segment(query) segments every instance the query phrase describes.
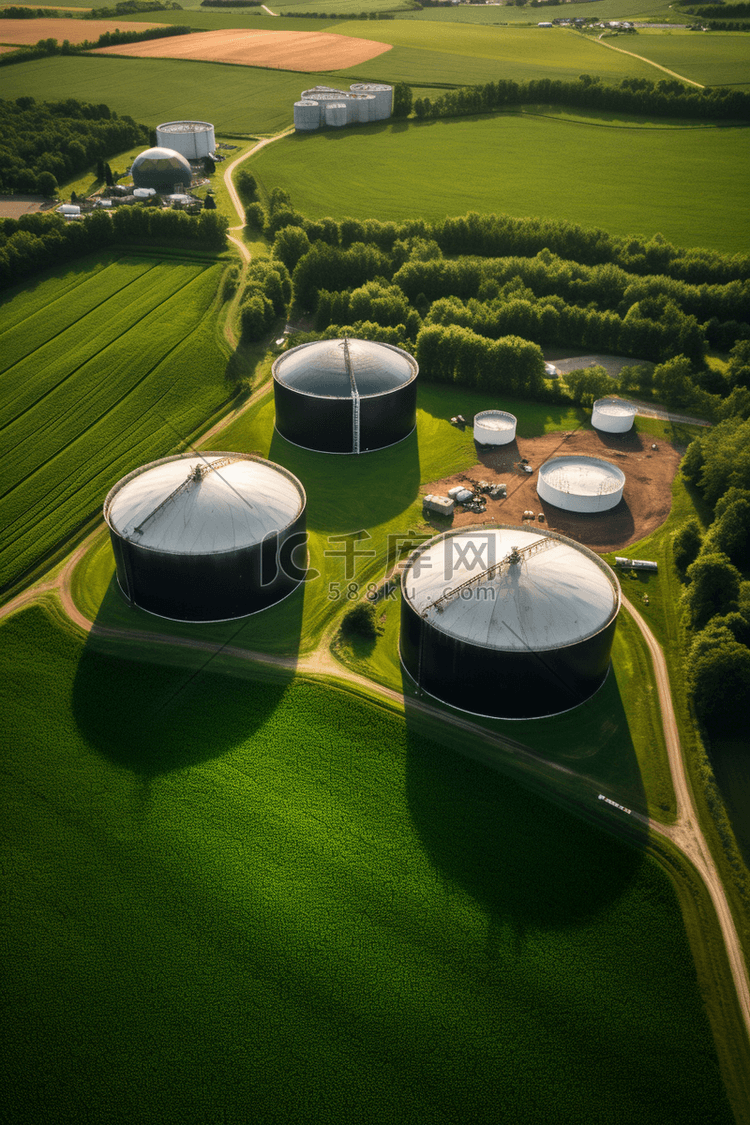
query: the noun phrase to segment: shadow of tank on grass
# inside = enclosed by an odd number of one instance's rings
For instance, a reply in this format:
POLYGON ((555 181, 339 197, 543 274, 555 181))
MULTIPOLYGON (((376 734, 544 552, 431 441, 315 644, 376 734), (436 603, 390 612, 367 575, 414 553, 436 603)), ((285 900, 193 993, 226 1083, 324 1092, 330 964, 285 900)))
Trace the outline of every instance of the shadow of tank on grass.
POLYGON ((412 680, 404 674, 405 713, 409 738, 406 768, 406 790, 412 821, 433 864, 446 881, 459 885, 479 903, 489 916, 491 934, 507 923, 518 936, 530 928, 552 929, 583 923, 619 897, 639 867, 647 833, 631 816, 599 800, 600 792, 636 811, 647 807, 641 777, 613 673, 595 698, 567 716, 510 723, 480 719, 444 708, 446 713, 484 727, 486 735, 464 731, 420 710, 420 701, 441 708, 431 697, 418 696, 412 680), (616 836, 624 836, 632 846, 624 849, 616 836))
POLYGON ((307 496, 307 527, 313 530, 331 533, 354 531, 364 527, 372 528, 392 520, 411 505, 419 494, 420 468, 418 440, 416 430, 402 441, 389 447, 360 454, 332 454, 309 450, 291 444, 274 429, 269 454, 270 459, 286 467, 301 480, 307 496))
POLYGON ((127 605, 113 576, 82 654, 74 680, 72 705, 74 717, 85 739, 107 759, 146 780, 223 756, 248 738, 271 718, 295 675, 300 638, 304 595, 302 585, 283 601, 258 614, 228 622, 198 624, 167 621, 127 605), (294 654, 276 657, 273 665, 254 662, 242 653, 253 648, 252 624, 284 607, 285 650, 294 654))

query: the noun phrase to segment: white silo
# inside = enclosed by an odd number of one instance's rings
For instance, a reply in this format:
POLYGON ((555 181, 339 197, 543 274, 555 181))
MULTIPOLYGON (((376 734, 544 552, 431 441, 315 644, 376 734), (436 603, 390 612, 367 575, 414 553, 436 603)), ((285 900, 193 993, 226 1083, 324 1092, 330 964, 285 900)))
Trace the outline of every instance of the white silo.
POLYGON ((211 123, 197 121, 176 121, 160 124, 156 130, 157 146, 172 149, 178 152, 189 160, 202 159, 214 153, 216 146, 214 127, 211 123))
POLYGON ((356 120, 360 123, 366 123, 373 120, 373 113, 376 107, 376 100, 374 95, 361 94, 354 96, 357 112, 356 120))
POLYGON ((517 418, 511 413, 499 410, 488 410, 479 413, 474 417, 473 432, 474 440, 480 445, 503 445, 511 443, 516 437, 517 418))
POLYGON ((609 398, 603 398, 594 402, 592 416, 592 425, 597 429, 603 432, 614 433, 626 433, 632 428, 637 411, 635 404, 624 400, 609 398))
POLYGON ((295 130, 300 131, 310 131, 317 130, 320 125, 320 106, 317 101, 309 100, 302 100, 294 104, 294 122, 295 130))
POLYGON ((326 103, 325 112, 325 119, 326 125, 334 127, 341 127, 347 125, 347 108, 344 103, 334 102, 326 103))
POLYGON ((537 492, 541 499, 565 511, 594 513, 606 511, 615 507, 622 499, 626 478, 620 467, 602 459, 573 455, 555 458, 545 463, 539 470, 537 492))
POLYGON ((392 112, 393 87, 387 84, 369 83, 355 83, 350 86, 350 90, 354 93, 372 94, 375 98, 375 113, 371 112, 370 120, 384 120, 390 117, 392 112))

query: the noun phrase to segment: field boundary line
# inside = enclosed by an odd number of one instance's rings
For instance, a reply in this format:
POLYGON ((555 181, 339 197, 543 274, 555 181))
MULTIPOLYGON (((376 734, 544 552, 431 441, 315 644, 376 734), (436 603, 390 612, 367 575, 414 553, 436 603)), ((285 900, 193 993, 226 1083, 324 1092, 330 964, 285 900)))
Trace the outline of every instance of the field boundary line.
MULTIPOLYGON (((634 58, 647 64, 677 79, 682 82, 700 89, 705 89, 704 85, 690 79, 659 64, 648 58, 615 46, 606 42, 600 37, 594 41, 603 47, 634 58)), ((579 31, 574 33, 580 35, 579 31)), ((589 37, 581 36, 586 39, 589 37)))

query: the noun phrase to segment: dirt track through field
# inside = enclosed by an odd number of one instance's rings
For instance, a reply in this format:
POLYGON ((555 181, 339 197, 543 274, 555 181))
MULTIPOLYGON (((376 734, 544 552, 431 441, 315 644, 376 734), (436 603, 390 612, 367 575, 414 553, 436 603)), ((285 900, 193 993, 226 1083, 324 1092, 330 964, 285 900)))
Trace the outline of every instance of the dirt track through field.
POLYGON ((697 82, 679 74, 659 64, 648 58, 612 45, 599 36, 596 41, 601 46, 625 55, 639 60, 665 73, 681 82, 703 90, 703 85, 697 82))
POLYGON ((342 69, 363 63, 391 49, 390 45, 370 40, 320 32, 277 31, 238 29, 229 29, 194 33, 98 49, 97 54, 105 53, 143 58, 162 58, 216 62, 308 72, 342 69))

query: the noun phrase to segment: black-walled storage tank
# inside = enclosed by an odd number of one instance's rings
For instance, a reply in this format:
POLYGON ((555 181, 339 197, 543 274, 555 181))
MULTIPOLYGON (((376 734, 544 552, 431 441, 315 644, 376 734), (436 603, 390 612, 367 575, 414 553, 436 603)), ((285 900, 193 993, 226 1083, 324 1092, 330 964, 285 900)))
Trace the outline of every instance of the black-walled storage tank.
POLYGON ((310 342, 291 349, 277 358, 273 365, 276 429, 289 442, 308 449, 332 453, 358 453, 385 448, 406 438, 416 427, 417 361, 404 350, 392 345, 357 339, 336 339, 310 342))
POLYGON ((606 680, 621 596, 616 575, 593 551, 555 532, 529 527, 487 526, 456 529, 434 537, 413 553, 403 571, 400 637, 400 657, 406 671, 422 690, 450 705, 472 713, 503 718, 533 718, 567 711, 588 699, 606 680))
POLYGON ((223 620, 245 616, 265 608, 284 598, 304 579, 306 567, 306 496, 301 484, 287 469, 259 457, 242 453, 210 452, 170 456, 140 467, 120 480, 110 491, 103 505, 116 562, 118 584, 128 601, 158 616, 189 621, 223 620))

